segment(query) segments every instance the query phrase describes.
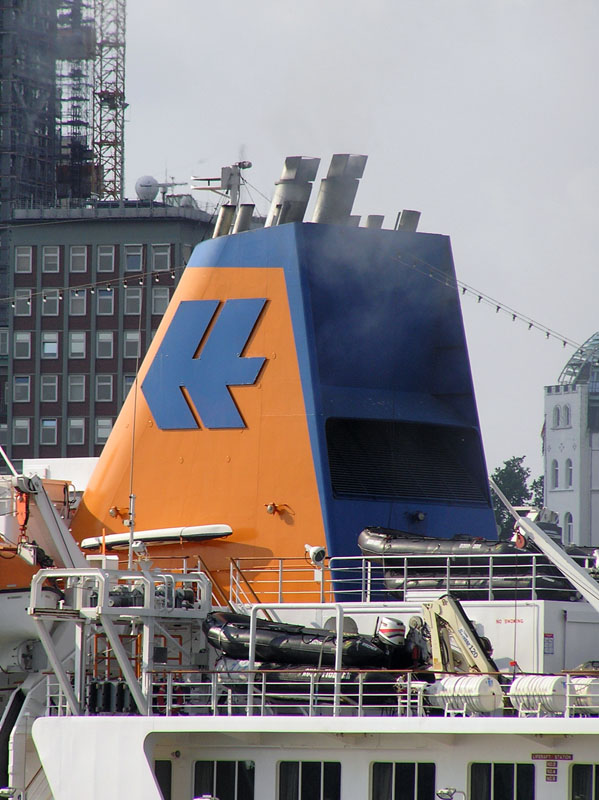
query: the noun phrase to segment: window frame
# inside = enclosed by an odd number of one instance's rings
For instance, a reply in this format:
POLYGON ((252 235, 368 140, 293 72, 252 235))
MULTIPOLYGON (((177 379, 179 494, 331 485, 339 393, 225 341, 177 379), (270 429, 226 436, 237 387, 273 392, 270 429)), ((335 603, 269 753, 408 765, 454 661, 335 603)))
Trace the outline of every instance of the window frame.
POLYGON ((85 418, 81 417, 67 417, 67 445, 77 446, 78 445, 85 445, 85 418), (73 440, 79 438, 73 436, 73 432, 81 431, 81 441, 73 440))
POLYGON ((551 463, 551 473, 550 471, 551 479, 551 489, 559 489, 559 464, 557 459, 553 459, 551 463))
POLYGON ((114 331, 106 331, 102 330, 96 332, 96 359, 114 359, 114 331), (110 347, 109 352, 107 348, 106 353, 103 352, 104 347, 109 343, 110 347))
POLYGON ((14 298, 14 316, 25 317, 30 317, 32 314, 32 292, 30 288, 25 288, 21 287, 15 289, 14 298))
POLYGON ((172 259, 172 248, 170 243, 153 243, 151 246, 151 254, 152 272, 165 272, 170 271, 172 259), (160 264, 161 257, 166 255, 166 266, 160 264))
POLYGON ((142 313, 143 299, 143 287, 124 287, 123 306, 123 314, 126 316, 138 316, 142 313))
POLYGON ((87 354, 87 337, 85 331, 69 331, 68 352, 68 358, 71 359, 81 360, 86 358, 87 354), (77 342, 82 343, 82 348, 75 344, 77 342))
POLYGON ((58 418, 52 418, 44 417, 40 419, 39 440, 41 446, 55 446, 58 442, 58 418), (44 441, 44 432, 48 432, 49 430, 51 434, 50 441, 44 441), (54 423, 48 425, 44 423, 54 423))
POLYGON ((33 270, 33 247, 30 245, 19 245, 14 247, 14 270, 15 274, 31 274, 33 270))
POLYGON ((45 330, 41 331, 40 344, 40 359, 45 360, 53 360, 59 358, 59 344, 60 340, 58 331, 52 331, 45 330), (55 351, 48 348, 53 344, 55 345, 55 351))
POLYGON ((170 290, 168 286, 152 286, 151 303, 151 311, 152 315, 156 315, 163 316, 167 309, 170 302, 170 290), (158 299, 162 294, 161 308, 157 308, 158 299))
POLYGON ((31 399, 31 376, 27 375, 17 374, 13 376, 13 386, 12 399, 13 403, 29 403, 31 399), (19 386, 23 389, 21 398, 18 396, 19 392, 18 390, 19 386))
POLYGON ((41 311, 41 315, 53 317, 59 316, 60 312, 60 290, 55 288, 48 288, 43 290, 42 294, 41 311))
POLYGON ((56 274, 60 272, 60 246, 56 245, 43 245, 42 250, 42 265, 41 269, 42 273, 56 274), (55 264, 53 263, 55 257, 55 264), (56 251, 51 253, 50 251, 56 251))
POLYGON ((9 355, 10 347, 10 331, 8 327, 4 328, 0 328, 0 357, 9 355))
POLYGON ((125 330, 123 333, 123 359, 136 359, 140 357, 141 349, 141 336, 139 331, 135 330, 125 330), (128 346, 134 343, 136 344, 136 352, 133 354, 128 353, 128 346))
POLYGON ((16 446, 27 446, 30 444, 31 432, 31 418, 27 417, 13 417, 12 436, 12 444, 16 446), (25 437, 25 441, 18 441, 17 430, 26 431, 25 437), (27 423, 25 424, 18 424, 20 423, 27 423))
POLYGON ((88 245, 70 245, 69 252, 69 273, 86 273, 88 269, 88 245), (80 257, 82 259, 81 263, 82 267, 76 266, 77 261, 80 257))
POLYGON ((101 287, 97 289, 96 300, 96 312, 97 316, 113 316, 114 314, 115 305, 114 301, 115 293, 110 289, 101 287), (101 307, 106 304, 110 310, 106 310, 101 307), (109 303, 105 302, 109 299, 109 303))
POLYGON ((58 375, 45 373, 40 376, 40 402, 49 403, 54 403, 58 402, 58 375), (52 389, 51 397, 44 396, 45 392, 52 389))
POLYGON ((115 270, 115 245, 98 245, 96 255, 96 271, 99 273, 113 273, 115 270), (107 256, 110 256, 110 268, 106 268, 102 265, 107 256), (110 251, 108 252, 101 252, 103 251, 110 251))
POLYGON ((85 402, 86 398, 86 374, 76 373, 72 374, 69 374, 67 378, 67 402, 74 403, 85 402), (75 396, 79 391, 81 388, 81 397, 75 396))
POLYGON ((31 331, 14 331, 13 344, 13 349, 12 358, 20 360, 26 360, 31 358, 32 350, 32 342, 31 331), (26 349, 27 355, 20 355, 19 351, 21 344, 26 344, 26 349))
POLYGON ((101 445, 105 444, 112 430, 114 423, 113 417, 95 417, 95 430, 94 441, 96 445, 101 445), (108 428, 107 422, 110 426, 105 438, 102 438, 101 431, 102 428, 108 428))
POLYGON ((84 288, 71 288, 69 291, 69 316, 85 316, 87 312, 87 290, 84 288))
POLYGON ((113 396, 114 376, 109 373, 100 373, 95 375, 95 402, 112 402, 113 396), (106 388, 108 388, 107 396, 101 396, 106 388))
POLYGON ((126 244, 123 246, 124 250, 124 272, 129 273, 138 273, 143 271, 144 265, 144 244, 126 244), (138 259, 133 266, 132 258, 134 258, 138 259))

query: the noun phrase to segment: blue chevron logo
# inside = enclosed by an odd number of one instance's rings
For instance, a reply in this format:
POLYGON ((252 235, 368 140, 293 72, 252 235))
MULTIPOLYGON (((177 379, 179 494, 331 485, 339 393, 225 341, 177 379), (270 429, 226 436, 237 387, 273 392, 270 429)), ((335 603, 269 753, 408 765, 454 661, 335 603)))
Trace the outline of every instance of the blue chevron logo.
POLYGON ((141 387, 157 426, 162 430, 198 429, 198 416, 202 426, 209 429, 230 428, 246 428, 245 423, 227 387, 254 384, 266 359, 261 357, 246 358, 241 356, 266 302, 265 298, 231 299, 221 303, 215 300, 185 301, 180 303, 143 382, 141 387))

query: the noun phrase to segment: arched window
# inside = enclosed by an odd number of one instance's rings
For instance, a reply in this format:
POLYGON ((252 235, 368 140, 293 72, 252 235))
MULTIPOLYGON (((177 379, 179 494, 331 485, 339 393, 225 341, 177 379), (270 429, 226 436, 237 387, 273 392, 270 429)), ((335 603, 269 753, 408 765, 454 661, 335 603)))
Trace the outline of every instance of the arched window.
POLYGON ((565 465, 565 485, 567 488, 571 488, 573 484, 573 467, 572 460, 568 458, 565 465))
POLYGON ((560 426, 560 406, 556 405, 553 410, 553 427, 557 428, 558 427, 560 426))
POLYGON ((565 543, 572 543, 573 537, 573 518, 571 512, 565 512, 563 520, 563 539, 565 543))
POLYGON ((571 413, 570 406, 566 404, 563 408, 563 425, 567 427, 571 426, 571 413))
POLYGON ((551 466, 551 488, 556 490, 559 486, 559 469, 557 460, 553 459, 551 466))

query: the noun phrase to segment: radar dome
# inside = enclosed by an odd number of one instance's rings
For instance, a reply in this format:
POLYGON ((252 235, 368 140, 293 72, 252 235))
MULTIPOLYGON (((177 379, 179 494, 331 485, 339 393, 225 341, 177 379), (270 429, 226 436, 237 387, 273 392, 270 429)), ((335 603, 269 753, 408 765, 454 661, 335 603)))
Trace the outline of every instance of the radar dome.
POLYGON ((152 176, 142 176, 136 181, 135 188, 138 198, 143 201, 153 201, 157 196, 159 189, 159 182, 152 176))

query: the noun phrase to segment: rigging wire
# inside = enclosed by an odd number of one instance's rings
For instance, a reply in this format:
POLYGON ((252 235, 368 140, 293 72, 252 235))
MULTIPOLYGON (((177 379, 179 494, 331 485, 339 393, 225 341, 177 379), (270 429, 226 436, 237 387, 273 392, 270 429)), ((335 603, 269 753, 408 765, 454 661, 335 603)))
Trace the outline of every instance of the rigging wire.
POLYGON ((468 284, 448 274, 441 269, 431 264, 426 260, 412 254, 398 254, 397 259, 401 265, 420 273, 453 290, 461 290, 462 297, 467 294, 474 297, 477 301, 495 309, 495 313, 502 313, 511 317, 513 322, 520 321, 527 325, 529 331, 534 329, 544 334, 547 339, 554 339, 561 342, 563 347, 571 347, 577 350, 581 348, 581 344, 513 308, 468 284))

